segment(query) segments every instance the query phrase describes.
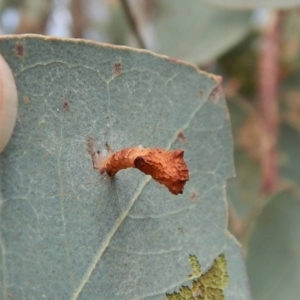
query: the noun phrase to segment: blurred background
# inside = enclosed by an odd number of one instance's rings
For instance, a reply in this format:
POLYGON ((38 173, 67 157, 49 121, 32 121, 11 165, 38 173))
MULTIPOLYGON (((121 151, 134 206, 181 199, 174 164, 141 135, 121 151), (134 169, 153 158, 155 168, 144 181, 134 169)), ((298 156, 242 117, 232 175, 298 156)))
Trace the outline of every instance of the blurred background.
POLYGON ((147 49, 196 64, 199 68, 223 77, 223 87, 231 117, 236 171, 237 177, 229 180, 227 186, 227 195, 229 206, 229 229, 241 243, 248 271, 250 283, 254 299, 264 300, 269 299, 299 299, 300 291, 300 0, 205 0, 57 0, 0 0, 0 35, 10 34, 33 33, 64 37, 84 38, 101 42, 147 49))

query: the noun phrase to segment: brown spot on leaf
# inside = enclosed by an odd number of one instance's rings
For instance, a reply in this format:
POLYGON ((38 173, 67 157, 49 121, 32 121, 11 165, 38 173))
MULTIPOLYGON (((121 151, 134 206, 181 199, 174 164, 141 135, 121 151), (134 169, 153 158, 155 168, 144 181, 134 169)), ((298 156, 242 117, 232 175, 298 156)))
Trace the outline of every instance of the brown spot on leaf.
POLYGON ((198 95, 199 97, 203 97, 203 91, 201 89, 198 93, 198 95))
POLYGON ((186 137, 182 131, 178 132, 177 136, 177 140, 182 143, 186 143, 187 142, 187 138, 186 137))
POLYGON ((66 100, 64 100, 62 106, 63 111, 66 112, 70 111, 70 103, 66 100))
POLYGON ((25 51, 24 50, 24 45, 20 43, 18 43, 17 45, 16 43, 15 50, 15 54, 20 58, 24 58, 25 51))
POLYGON ((180 234, 184 234, 184 230, 181 226, 179 229, 178 227, 178 230, 180 234))
POLYGON ((27 105, 31 102, 30 101, 29 97, 25 96, 23 99, 23 103, 26 105, 27 105))
POLYGON ((45 154, 46 156, 50 156, 51 154, 51 152, 50 151, 46 151, 45 154))
POLYGON ((172 63, 177 63, 178 61, 179 60, 173 57, 169 57, 169 61, 174 62, 172 63))
POLYGON ((216 104, 218 103, 223 92, 222 85, 222 78, 221 76, 217 76, 217 83, 216 85, 209 95, 209 100, 216 104))
POLYGON ((189 200, 192 202, 196 202, 199 196, 198 195, 195 191, 192 191, 189 195, 189 200))
POLYGON ((113 72, 115 77, 119 76, 122 72, 122 65, 119 61, 118 63, 115 63, 113 68, 113 72))

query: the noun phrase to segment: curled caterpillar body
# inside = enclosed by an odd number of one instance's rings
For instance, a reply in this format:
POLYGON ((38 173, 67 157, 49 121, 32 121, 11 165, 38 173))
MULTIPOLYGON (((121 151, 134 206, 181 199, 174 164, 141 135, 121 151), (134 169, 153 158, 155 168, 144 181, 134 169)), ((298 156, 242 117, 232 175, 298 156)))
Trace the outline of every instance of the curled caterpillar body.
POLYGON ((158 148, 146 148, 142 149, 138 148, 126 148, 105 157, 98 153, 95 153, 93 157, 94 168, 98 170, 102 175, 105 171, 109 176, 113 176, 120 170, 128 168, 136 168, 148 175, 151 175, 153 179, 167 187, 171 193, 176 195, 183 193, 184 184, 189 180, 189 175, 188 168, 183 158, 184 150, 166 150, 158 148))

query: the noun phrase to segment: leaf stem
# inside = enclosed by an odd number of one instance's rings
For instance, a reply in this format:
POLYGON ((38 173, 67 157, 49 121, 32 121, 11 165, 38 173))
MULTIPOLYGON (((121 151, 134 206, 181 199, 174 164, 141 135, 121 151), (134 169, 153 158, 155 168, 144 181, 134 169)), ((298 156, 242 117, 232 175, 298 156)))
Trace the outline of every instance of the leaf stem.
POLYGON ((130 5, 128 2, 128 0, 121 0, 121 4, 130 27, 131 27, 132 32, 134 35, 137 41, 140 48, 145 49, 146 49, 146 46, 141 34, 140 33, 136 20, 134 16, 130 7, 130 5))
POLYGON ((70 4, 70 11, 72 15, 72 25, 71 30, 73 39, 74 38, 83 38, 85 29, 87 24, 87 20, 85 12, 85 4, 83 0, 71 0, 70 4))
POLYGON ((280 12, 276 12, 272 21, 267 27, 263 34, 258 69, 258 85, 259 111, 264 141, 262 164, 262 179, 261 186, 263 194, 270 195, 277 189, 279 183, 278 166, 278 157, 277 142, 279 117, 278 112, 278 101, 279 67, 280 43, 282 19, 280 12))

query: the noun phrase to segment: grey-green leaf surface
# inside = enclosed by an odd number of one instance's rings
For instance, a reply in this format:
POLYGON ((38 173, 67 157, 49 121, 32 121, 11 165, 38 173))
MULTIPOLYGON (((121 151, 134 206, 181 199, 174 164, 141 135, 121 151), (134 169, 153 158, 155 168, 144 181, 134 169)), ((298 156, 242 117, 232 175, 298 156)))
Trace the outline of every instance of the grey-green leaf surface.
POLYGON ((203 0, 206 2, 210 4, 215 4, 221 7, 226 7, 236 9, 236 8, 247 9, 262 8, 260 7, 269 8, 274 8, 281 9, 297 7, 300 5, 299 0, 287 0, 283 1, 279 0, 230 0, 226 1, 222 0, 203 0))
POLYGON ((0 52, 11 67, 15 77, 19 95, 19 113, 14 135, 1 157, 1 227, 0 286, 2 299, 106 299, 166 299, 165 294, 173 292, 189 280, 190 269, 189 254, 196 255, 203 269, 208 269, 212 262, 220 253, 224 253, 228 263, 229 281, 226 293, 238 297, 226 299, 250 299, 245 271, 239 248, 227 233, 227 207, 225 199, 225 183, 227 178, 233 175, 232 144, 228 111, 220 89, 218 78, 198 70, 193 66, 143 51, 94 43, 80 40, 62 40, 31 35, 1 37, 0 52), (190 178, 182 195, 174 196, 165 188, 135 169, 123 170, 112 179, 94 170, 86 144, 88 138, 95 138, 98 149, 102 150, 106 142, 115 150, 138 145, 171 149, 183 148, 190 172, 190 178), (177 138, 179 132, 185 136, 185 140, 177 138))
POLYGON ((244 11, 235 11, 225 10, 198 0, 189 0, 188 2, 179 0, 164 0, 158 2, 159 6, 155 23, 157 33, 159 40, 159 52, 174 57, 187 60, 197 64, 203 64, 211 61, 242 40, 249 32, 251 28, 251 12, 244 11), (174 32, 177 34, 169 34, 174 32))

